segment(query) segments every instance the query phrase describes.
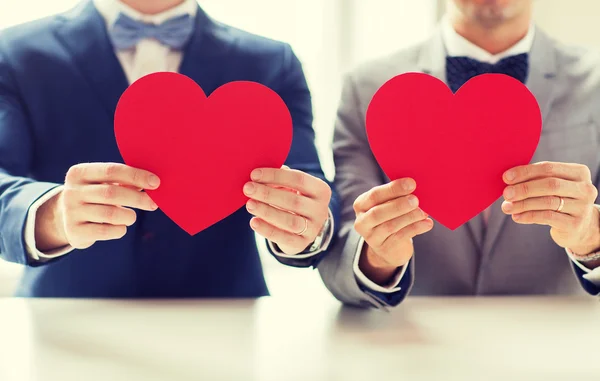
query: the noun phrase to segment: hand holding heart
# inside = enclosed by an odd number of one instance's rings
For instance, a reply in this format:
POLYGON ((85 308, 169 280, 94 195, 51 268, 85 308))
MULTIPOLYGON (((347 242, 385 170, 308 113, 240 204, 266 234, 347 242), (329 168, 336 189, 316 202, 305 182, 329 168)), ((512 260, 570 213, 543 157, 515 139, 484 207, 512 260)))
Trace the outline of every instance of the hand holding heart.
POLYGON ((433 222, 424 211, 419 208, 419 199, 411 193, 416 189, 416 182, 412 179, 407 178, 397 180, 381 186, 376 187, 358 197, 353 205, 356 214, 355 229, 364 239, 366 244, 362 251, 367 253, 361 256, 360 268, 369 278, 378 283, 385 283, 398 267, 404 266, 410 259, 413 253, 412 237, 429 232, 433 227, 433 222))
POLYGON ((263 168, 254 170, 251 174, 251 181, 244 185, 244 194, 251 199, 246 204, 246 208, 254 217, 250 223, 252 229, 262 236, 274 243, 286 254, 295 255, 305 250, 316 238, 327 220, 329 213, 329 204, 332 192, 329 186, 322 180, 300 171, 285 167, 281 169, 263 168))
POLYGON ((537 224, 550 226, 552 239, 560 246, 570 249, 579 254, 587 254, 600 248, 600 215, 594 204, 599 192, 592 182, 590 170, 586 165, 550 162, 541 162, 534 164, 516 167, 504 173, 503 179, 507 185, 503 194, 506 201, 502 204, 502 210, 507 214, 511 215, 513 220, 520 224, 537 224))
POLYGON ((153 211, 158 207, 143 190, 156 189, 160 183, 158 177, 146 171, 115 163, 89 163, 76 165, 70 168, 66 176, 64 187, 60 194, 42 205, 36 216, 36 243, 39 249, 44 251, 70 245, 77 249, 86 249, 96 242, 123 238, 128 228, 136 222, 136 213, 133 209, 153 211))

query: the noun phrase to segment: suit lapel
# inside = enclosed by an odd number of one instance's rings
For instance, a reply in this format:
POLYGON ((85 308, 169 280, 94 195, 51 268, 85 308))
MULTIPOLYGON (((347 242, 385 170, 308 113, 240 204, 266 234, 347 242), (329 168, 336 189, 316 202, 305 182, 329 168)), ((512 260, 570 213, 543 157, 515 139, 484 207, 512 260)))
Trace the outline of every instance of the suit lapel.
MULTIPOLYGON (((557 70, 557 65, 555 44, 544 32, 537 28, 536 34, 530 55, 530 68, 527 85, 537 100, 542 114, 542 120, 545 121, 550 110, 554 96, 554 87, 556 82, 557 70)), ((506 222, 510 218, 501 211, 502 197, 493 204, 486 233, 483 251, 484 255, 489 255, 493 250, 495 244, 506 222)))
POLYGON ((117 58, 107 33, 105 21, 96 9, 91 0, 87 1, 61 17, 56 33, 59 40, 69 52, 81 73, 91 86, 93 92, 97 94, 105 109, 112 118, 120 96, 129 85, 121 65, 117 58))
MULTIPOLYGON (((418 58, 418 66, 422 72, 433 76, 439 79, 445 83, 447 82, 446 73, 446 58, 447 54, 443 40, 441 29, 438 27, 429 41, 424 44, 418 58)), ((479 249, 483 244, 483 221, 481 215, 477 215, 465 224, 473 240, 479 249)))
POLYGON ((227 56, 229 49, 233 46, 235 37, 232 34, 229 29, 214 21, 199 7, 196 17, 196 27, 193 35, 184 51, 183 61, 182 61, 179 72, 189 77, 199 84, 207 95, 228 80, 223 76, 229 72, 226 65, 231 65, 233 59, 227 56))

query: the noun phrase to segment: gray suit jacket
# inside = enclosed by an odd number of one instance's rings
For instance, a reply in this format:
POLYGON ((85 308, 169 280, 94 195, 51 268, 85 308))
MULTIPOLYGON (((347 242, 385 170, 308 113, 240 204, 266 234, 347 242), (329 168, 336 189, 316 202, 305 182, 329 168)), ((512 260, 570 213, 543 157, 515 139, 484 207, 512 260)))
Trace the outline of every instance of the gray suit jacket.
MULTIPOLYGON (((360 237, 353 227, 354 219, 353 202, 361 194, 388 181, 371 153, 365 130, 365 112, 373 95, 381 85, 396 75, 407 72, 425 72, 445 81, 445 49, 439 29, 428 41, 381 60, 364 65, 347 76, 338 113, 333 145, 336 173, 335 184, 342 199, 342 224, 336 246, 319 264, 319 271, 328 289, 341 301, 353 305, 379 307, 398 304, 410 291, 414 295, 506 295, 529 294, 575 294, 587 291, 593 294, 600 292, 596 286, 581 277, 580 269, 574 269, 565 251, 552 241, 548 226, 518 225, 500 211, 501 198, 494 203, 485 237, 480 215, 453 232, 437 223, 432 231, 414 239, 415 254, 401 283, 401 291, 391 295, 373 292, 360 286, 355 278, 352 266, 360 237)), ((538 28, 530 56, 530 73, 526 84, 536 97, 541 108, 544 122, 541 140, 532 162, 553 161, 585 164, 591 169, 598 187, 600 123, 600 61, 597 54, 566 47, 552 40, 538 28)))

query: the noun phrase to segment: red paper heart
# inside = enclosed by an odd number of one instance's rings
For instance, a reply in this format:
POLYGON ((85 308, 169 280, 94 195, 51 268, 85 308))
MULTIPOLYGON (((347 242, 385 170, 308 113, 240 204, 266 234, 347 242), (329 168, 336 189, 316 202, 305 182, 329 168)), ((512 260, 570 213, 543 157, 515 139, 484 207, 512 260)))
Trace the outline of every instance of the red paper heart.
POLYGON ((433 218, 450 229, 454 230, 485 209, 501 196, 505 186, 502 176, 505 171, 515 166, 528 164, 533 156, 540 138, 542 123, 541 113, 535 97, 521 82, 508 76, 499 74, 488 74, 475 77, 469 81, 454 94, 443 82, 432 76, 420 73, 407 73, 393 78, 384 84, 373 97, 366 114, 366 127, 370 145, 376 159, 390 180, 406 177, 414 178, 418 186, 415 195, 420 199, 420 207, 433 218))
POLYGON ((280 168, 290 151, 292 136, 292 119, 284 101, 273 91, 258 83, 242 81, 228 83, 217 89, 207 98, 204 92, 192 79, 178 73, 154 73, 140 79, 131 85, 120 98, 115 114, 115 133, 118 146, 125 163, 130 166, 147 170, 159 176, 161 183, 159 189, 147 192, 164 213, 188 233, 194 235, 233 213, 245 204, 247 199, 242 190, 244 184, 249 180, 252 169, 263 167, 280 168))

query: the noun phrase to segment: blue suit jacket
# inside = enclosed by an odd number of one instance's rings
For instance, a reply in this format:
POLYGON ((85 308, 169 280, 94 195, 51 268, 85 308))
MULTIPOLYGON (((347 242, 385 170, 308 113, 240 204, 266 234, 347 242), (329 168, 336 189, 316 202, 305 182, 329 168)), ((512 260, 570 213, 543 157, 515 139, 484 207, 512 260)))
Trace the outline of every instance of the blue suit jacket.
MULTIPOLYGON (((151 213, 138 212, 138 220, 122 240, 97 243, 87 250, 77 251, 44 264, 30 263, 24 243, 24 226, 29 207, 44 193, 61 183, 70 166, 84 162, 122 162, 113 134, 113 114, 119 98, 128 85, 126 78, 107 35, 104 21, 90 1, 70 12, 3 31, 0 35, 0 256, 6 260, 28 265, 16 294, 22 296, 85 297, 256 297, 268 294, 253 233, 249 226, 250 215, 243 209, 192 238, 159 211, 151 213)), ((315 147, 310 95, 300 63, 288 45, 252 35, 212 20, 199 9, 194 35, 185 49, 180 72, 194 79, 208 94, 227 82, 238 80, 257 81, 278 92, 290 109, 294 126, 293 145, 286 164, 324 179, 315 147)), ((317 256, 306 260, 279 260, 296 267, 314 266, 321 258, 317 256)), ((337 213, 335 195, 331 205, 334 217, 337 213)))

